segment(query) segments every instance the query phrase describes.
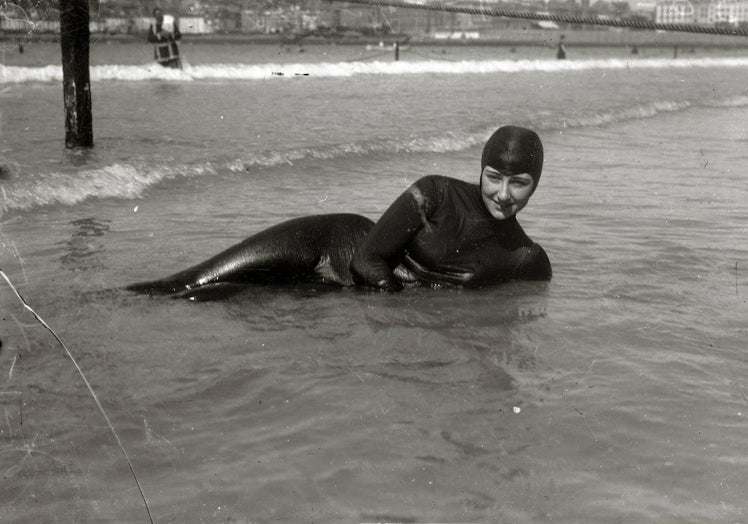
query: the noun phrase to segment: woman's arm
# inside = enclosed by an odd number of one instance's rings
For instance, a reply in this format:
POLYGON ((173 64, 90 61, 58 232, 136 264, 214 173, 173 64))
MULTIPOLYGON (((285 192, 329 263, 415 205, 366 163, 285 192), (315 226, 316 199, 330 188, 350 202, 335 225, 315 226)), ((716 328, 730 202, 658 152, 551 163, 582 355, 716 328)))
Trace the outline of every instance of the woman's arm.
POLYGON ((424 177, 415 183, 395 200, 373 227, 354 255, 350 268, 356 283, 362 285, 388 291, 396 291, 402 289, 402 284, 392 273, 398 265, 404 249, 421 228, 429 228, 428 218, 436 207, 438 200, 438 194, 432 177, 424 177))
POLYGON ((529 251, 529 254, 520 266, 514 277, 525 280, 551 280, 552 276, 552 269, 549 258, 543 248, 538 244, 533 244, 529 251))

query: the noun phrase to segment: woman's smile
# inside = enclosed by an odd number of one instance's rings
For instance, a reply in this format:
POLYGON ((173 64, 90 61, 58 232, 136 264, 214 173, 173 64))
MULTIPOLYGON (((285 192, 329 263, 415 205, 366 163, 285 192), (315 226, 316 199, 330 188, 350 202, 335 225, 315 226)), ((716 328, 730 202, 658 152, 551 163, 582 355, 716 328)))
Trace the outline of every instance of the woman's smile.
POLYGON ((528 173, 505 174, 490 166, 485 166, 481 178, 481 191, 484 204, 491 215, 498 220, 504 220, 517 214, 528 202, 534 188, 534 180, 528 173))

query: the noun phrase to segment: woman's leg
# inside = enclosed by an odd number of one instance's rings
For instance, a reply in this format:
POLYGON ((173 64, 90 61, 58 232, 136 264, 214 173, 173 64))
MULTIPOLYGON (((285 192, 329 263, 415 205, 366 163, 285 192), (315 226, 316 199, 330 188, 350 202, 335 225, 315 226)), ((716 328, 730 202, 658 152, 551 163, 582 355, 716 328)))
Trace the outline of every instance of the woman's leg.
POLYGON ((349 269, 353 254, 374 223, 363 216, 351 214, 332 214, 303 217, 280 223, 256 234, 201 263, 163 279, 129 285, 126 289, 142 293, 155 294, 174 294, 218 284, 238 284, 306 281, 318 281, 345 286, 354 284, 349 269))

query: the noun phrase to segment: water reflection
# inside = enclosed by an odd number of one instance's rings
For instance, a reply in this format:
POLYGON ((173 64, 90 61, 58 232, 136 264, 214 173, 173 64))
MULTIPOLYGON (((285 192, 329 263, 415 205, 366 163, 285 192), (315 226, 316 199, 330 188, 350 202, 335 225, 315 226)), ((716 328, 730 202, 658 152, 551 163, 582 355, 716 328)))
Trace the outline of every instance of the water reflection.
POLYGON ((328 371, 338 370, 341 374, 357 372, 361 377, 374 376, 397 383, 434 387, 478 387, 485 391, 508 391, 514 388, 513 370, 534 369, 536 346, 532 339, 533 324, 546 317, 546 283, 524 282, 480 290, 415 288, 394 294, 317 286, 282 287, 254 286, 224 303, 226 316, 242 323, 249 332, 275 344, 281 344, 289 354, 311 357, 328 371))
POLYGON ((65 268, 74 271, 99 270, 105 267, 100 255, 104 249, 103 243, 95 241, 96 237, 100 237, 109 232, 110 228, 109 224, 110 220, 101 220, 94 217, 89 217, 69 222, 75 227, 71 239, 62 243, 65 247, 65 252, 60 258, 61 265, 65 268))
POLYGON ((70 149, 64 149, 63 153, 70 166, 75 167, 84 167, 98 162, 99 158, 96 151, 92 148, 74 148, 70 149))
POLYGON ((175 96, 183 94, 183 86, 178 83, 156 83, 153 88, 153 93, 157 99, 163 99, 168 102, 172 102, 175 96))

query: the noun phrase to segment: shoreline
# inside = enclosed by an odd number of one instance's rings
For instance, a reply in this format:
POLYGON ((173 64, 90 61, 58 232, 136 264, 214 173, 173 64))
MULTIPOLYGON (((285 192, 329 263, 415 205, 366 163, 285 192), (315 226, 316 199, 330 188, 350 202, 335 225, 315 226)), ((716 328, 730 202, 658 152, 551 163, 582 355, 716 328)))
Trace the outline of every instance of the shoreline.
MULTIPOLYGON (((183 39, 198 43, 216 44, 289 45, 393 45, 398 42, 402 45, 436 47, 554 47, 558 44, 560 36, 564 35, 566 48, 581 47, 626 47, 653 48, 683 47, 736 49, 748 47, 748 37, 668 32, 660 32, 625 30, 564 30, 512 29, 499 32, 483 33, 480 38, 438 39, 429 36, 389 35, 376 36, 352 35, 326 36, 303 36, 284 34, 253 34, 239 33, 183 34, 183 39)), ((5 32, 0 35, 0 42, 60 41, 59 34, 45 33, 30 34, 5 32)), ((101 42, 114 41, 124 43, 141 43, 145 40, 143 35, 120 35, 91 33, 91 42, 101 42)))

